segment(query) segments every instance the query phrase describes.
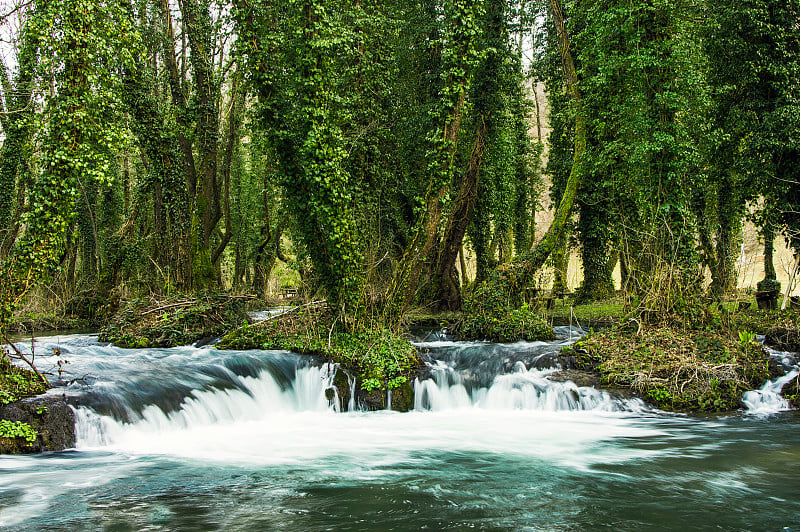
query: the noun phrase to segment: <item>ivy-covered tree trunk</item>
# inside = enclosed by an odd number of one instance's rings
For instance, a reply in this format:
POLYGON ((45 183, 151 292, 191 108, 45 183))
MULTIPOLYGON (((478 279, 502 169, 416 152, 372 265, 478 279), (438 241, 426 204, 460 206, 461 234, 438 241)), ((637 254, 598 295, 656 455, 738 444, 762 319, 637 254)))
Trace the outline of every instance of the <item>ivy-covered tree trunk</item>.
POLYGON ((50 112, 61 119, 53 121, 42 151, 42 171, 31 191, 30 208, 25 219, 25 233, 12 255, 8 256, 0 266, 0 329, 6 323, 15 307, 28 291, 56 268, 61 258, 64 245, 64 234, 72 219, 77 192, 77 176, 94 161, 90 142, 96 135, 98 125, 92 121, 95 117, 89 107, 94 100, 90 79, 94 73, 89 57, 94 50, 98 13, 93 3, 85 0, 71 0, 60 2, 53 1, 37 4, 32 19, 35 29, 29 27, 29 31, 42 32, 36 35, 42 45, 49 48, 54 45, 45 35, 57 20, 62 26, 61 41, 54 46, 57 57, 63 61, 63 70, 58 78, 59 92, 47 102, 50 112))
POLYGON ((609 268, 609 261, 611 238, 609 228, 611 224, 609 217, 609 206, 600 203, 592 204, 581 203, 579 209, 579 217, 577 229, 581 246, 580 250, 583 268, 583 280, 577 294, 577 300, 582 302, 606 299, 612 295, 614 291, 612 272, 609 268))
MULTIPOLYGON (((160 267, 168 270, 179 287, 192 288, 188 240, 189 214, 190 201, 187 196, 185 162, 180 145, 180 141, 174 129, 169 127, 156 99, 149 90, 149 85, 155 81, 146 74, 144 65, 137 63, 135 67, 123 74, 123 93, 133 119, 132 128, 138 138, 143 154, 149 162, 149 169, 137 192, 138 202, 143 201, 143 194, 152 194, 156 231, 162 230, 153 237, 158 247, 152 251, 160 267)), ((108 267, 115 268, 119 266, 114 260, 108 267)), ((137 209, 133 209, 131 215, 137 215, 137 209)), ((116 277, 110 271, 105 276, 116 277)), ((133 236, 122 234, 126 238, 133 236)))
POLYGON ((503 88, 500 81, 504 73, 502 68, 508 59, 508 34, 504 0, 490 0, 487 7, 485 35, 487 46, 484 59, 477 72, 473 84, 474 115, 477 126, 471 150, 463 174, 460 178, 456 197, 451 207, 439 252, 434 273, 434 280, 439 284, 436 299, 440 309, 457 310, 461 308, 461 298, 460 287, 455 266, 477 199, 479 178, 483 163, 487 140, 496 133, 496 122, 502 109, 503 88))
POLYGON ((549 4, 558 36, 559 46, 566 86, 576 108, 575 115, 575 131, 574 160, 561 201, 554 214, 554 219, 542 239, 532 251, 508 264, 499 266, 486 282, 473 294, 473 310, 487 306, 513 308, 521 304, 525 289, 556 248, 571 213, 582 177, 582 167, 587 138, 586 121, 582 108, 582 100, 577 84, 578 78, 570 48, 570 41, 565 24, 562 8, 559 0, 550 0, 549 4))
MULTIPOLYGON (((32 103, 36 57, 37 35, 34 29, 27 25, 23 28, 18 60, 18 72, 13 82, 4 79, 4 85, 7 89, 3 98, 4 110, 2 125, 5 136, 2 147, 2 155, 0 159, 0 260, 7 255, 17 238, 19 226, 19 218, 25 199, 26 181, 28 172, 27 161, 30 151, 27 147, 31 134, 32 103)), ((1 74, 6 77, 7 73, 3 67, 1 74)))
POLYGON ((256 70, 256 85, 265 111, 262 116, 266 130, 270 131, 285 178, 285 189, 290 206, 296 214, 302 242, 308 250, 316 272, 326 289, 328 303, 346 329, 354 329, 361 323, 364 307, 363 245, 352 204, 352 179, 344 167, 347 152, 342 132, 337 79, 335 65, 340 53, 337 20, 324 3, 307 0, 292 0, 285 12, 277 13, 267 1, 256 6, 244 1, 236 3, 241 32, 248 42, 251 62, 256 70), (289 61, 277 68, 273 63, 276 56, 289 61), (285 33, 276 33, 276 27, 285 33))
POLYGON ((212 54, 211 24, 210 5, 207 0, 183 0, 181 4, 185 30, 191 48, 190 61, 192 65, 196 96, 194 112, 197 116, 198 137, 197 141, 200 158, 198 169, 198 177, 193 197, 194 208, 191 220, 192 280, 192 287, 196 289, 207 288, 214 284, 216 277, 212 257, 211 243, 212 235, 222 215, 220 200, 220 188, 217 177, 217 157, 219 142, 219 119, 217 107, 219 88, 214 72, 212 54))
POLYGON ((473 64, 476 56, 476 24, 482 3, 477 0, 446 0, 443 7, 444 21, 442 36, 442 56, 443 74, 446 80, 442 87, 439 99, 431 113, 431 118, 435 126, 434 132, 428 139, 430 146, 427 156, 427 169, 429 180, 423 203, 424 210, 419 214, 411 241, 404 252, 388 292, 385 321, 395 324, 413 300, 425 266, 425 261, 430 259, 435 246, 444 209, 444 202, 449 188, 462 118, 462 113, 470 83, 473 64))

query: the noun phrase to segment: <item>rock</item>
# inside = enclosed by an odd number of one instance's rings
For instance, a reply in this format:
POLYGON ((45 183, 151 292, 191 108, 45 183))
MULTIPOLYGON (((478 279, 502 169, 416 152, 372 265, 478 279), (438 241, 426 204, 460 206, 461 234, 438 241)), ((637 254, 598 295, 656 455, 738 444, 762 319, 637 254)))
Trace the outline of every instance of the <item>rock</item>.
MULTIPOLYGON (((391 390, 391 409, 400 412, 407 412, 413 408, 414 402, 414 394, 412 385, 407 382, 391 390)), ((373 411, 386 409, 388 396, 386 389, 375 389, 369 392, 360 389, 357 394, 358 402, 367 409, 373 411)))
POLYGON ((599 387, 599 379, 597 374, 586 371, 574 369, 568 369, 556 372, 548 376, 548 379, 555 382, 561 382, 572 381, 577 385, 583 387, 599 387))
POLYGON ((764 343, 776 349, 781 351, 800 352, 800 329, 780 327, 775 327, 766 333, 764 343))
POLYGON ((0 406, 0 419, 23 422, 28 423, 38 434, 37 439, 34 443, 29 445, 24 440, 0 438, 0 453, 9 454, 20 454, 37 453, 51 451, 59 451, 75 446, 75 419, 73 411, 61 397, 49 395, 41 395, 0 406))
POLYGON ((784 367, 779 361, 775 359, 770 357, 768 360, 769 379, 772 380, 776 379, 784 375, 786 371, 784 367))
POLYGON ((788 400, 791 407, 796 408, 800 408, 800 376, 796 376, 796 377, 784 385, 781 391, 781 395, 788 400))

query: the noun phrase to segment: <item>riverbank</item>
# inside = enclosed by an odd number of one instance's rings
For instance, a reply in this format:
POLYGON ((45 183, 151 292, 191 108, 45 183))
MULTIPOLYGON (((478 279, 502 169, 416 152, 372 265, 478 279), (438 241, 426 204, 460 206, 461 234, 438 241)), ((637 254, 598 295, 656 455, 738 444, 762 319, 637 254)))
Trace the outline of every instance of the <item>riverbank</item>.
MULTIPOLYGON (((563 369, 590 372, 600 386, 634 393, 660 409, 688 411, 728 411, 740 408, 742 393, 757 388, 779 371, 754 340, 756 334, 765 336, 766 344, 787 351, 798 351, 798 312, 740 309, 738 301, 697 313, 695 328, 675 320, 655 326, 644 326, 636 319, 627 320, 622 298, 574 306, 568 297, 537 308, 525 308, 489 323, 457 312, 434 314, 410 313, 406 318, 408 329, 423 327, 443 329, 464 339, 485 339, 501 342, 548 340, 552 334, 552 326, 568 323, 588 329, 599 327, 588 338, 561 356, 563 369)), ((413 403, 412 381, 426 371, 413 346, 404 338, 385 330, 344 333, 337 329, 324 305, 302 305, 283 315, 273 316, 260 323, 250 323, 245 312, 249 297, 209 294, 191 297, 179 296, 165 300, 138 300, 127 303, 102 329, 99 340, 130 348, 167 347, 207 342, 222 336, 218 349, 278 349, 319 356, 344 368, 337 381, 343 410, 352 386, 360 402, 371 409, 383 409, 389 400, 393 409, 407 411, 413 403)), ((784 394, 796 402, 797 390, 784 394)))
POLYGON ((0 454, 27 454, 48 451, 59 451, 75 445, 75 420, 73 412, 62 398, 43 395, 49 386, 40 375, 30 370, 13 365, 9 354, 4 348, 0 348, 0 454))

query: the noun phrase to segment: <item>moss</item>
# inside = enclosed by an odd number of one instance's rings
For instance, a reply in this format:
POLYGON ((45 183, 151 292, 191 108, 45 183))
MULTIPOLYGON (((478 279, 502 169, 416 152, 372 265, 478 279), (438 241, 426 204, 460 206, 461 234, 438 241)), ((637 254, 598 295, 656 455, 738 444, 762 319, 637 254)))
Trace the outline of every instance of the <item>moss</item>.
POLYGON ((782 387, 781 394, 788 401, 791 407, 796 408, 800 408, 800 376, 797 376, 782 387))
POLYGON ((101 341, 108 341, 119 347, 128 348, 167 347, 191 344, 203 338, 219 336, 247 321, 245 309, 246 298, 210 293, 193 296, 178 296, 161 301, 135 300, 127 303, 110 321, 101 331, 99 337, 101 341))
POLYGON ((666 327, 639 330, 610 330, 590 335, 585 341, 562 354, 564 356, 577 353, 574 359, 577 368, 597 371, 602 386, 631 390, 656 407, 666 410, 689 411, 730 411, 740 407, 742 393, 760 387, 769 377, 768 356, 749 334, 736 339, 716 332, 690 330, 666 327))

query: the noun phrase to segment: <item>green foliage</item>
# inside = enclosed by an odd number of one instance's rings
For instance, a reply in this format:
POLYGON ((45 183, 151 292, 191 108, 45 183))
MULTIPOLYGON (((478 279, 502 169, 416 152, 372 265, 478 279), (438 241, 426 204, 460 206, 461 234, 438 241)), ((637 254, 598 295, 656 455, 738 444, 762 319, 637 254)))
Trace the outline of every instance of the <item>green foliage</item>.
POLYGON ((23 439, 29 444, 33 444, 36 440, 38 435, 36 431, 27 423, 16 421, 0 420, 0 438, 5 438, 14 439, 18 438, 23 439))
POLYGON ((6 404, 17 401, 23 398, 43 393, 46 391, 46 387, 38 377, 32 371, 13 365, 7 357, 8 355, 4 350, 0 350, 0 405, 6 404))
POLYGON ((474 292, 465 300, 463 320, 457 325, 456 331, 463 339, 483 339, 500 342, 511 342, 521 340, 535 341, 553 339, 554 335, 551 327, 541 316, 528 307, 527 303, 514 307, 507 299, 506 291, 493 289, 492 283, 485 283, 478 286, 474 292))
POLYGON ((217 337, 238 326, 247 319, 244 309, 245 298, 230 297, 224 294, 206 293, 199 293, 195 297, 175 296, 162 301, 134 300, 126 304, 101 330, 99 337, 102 341, 113 342, 116 346, 130 348, 167 347, 191 344, 203 338, 217 337))

